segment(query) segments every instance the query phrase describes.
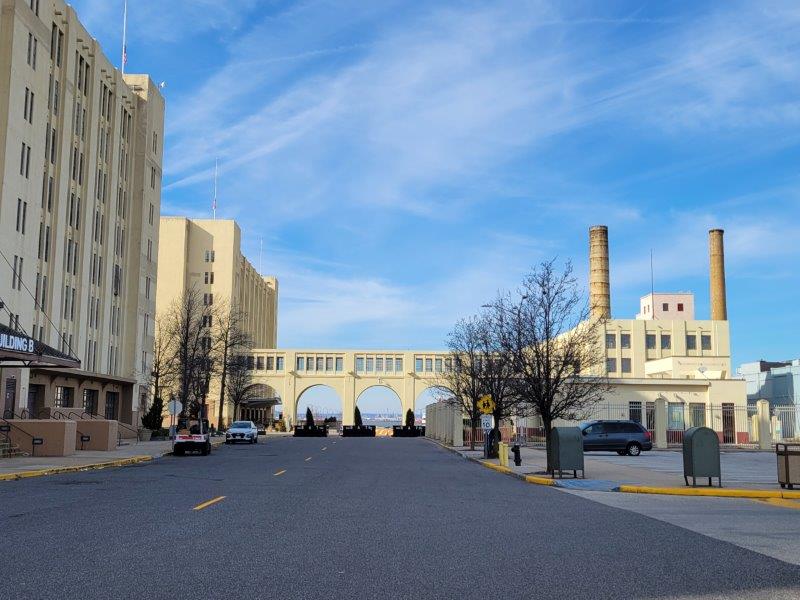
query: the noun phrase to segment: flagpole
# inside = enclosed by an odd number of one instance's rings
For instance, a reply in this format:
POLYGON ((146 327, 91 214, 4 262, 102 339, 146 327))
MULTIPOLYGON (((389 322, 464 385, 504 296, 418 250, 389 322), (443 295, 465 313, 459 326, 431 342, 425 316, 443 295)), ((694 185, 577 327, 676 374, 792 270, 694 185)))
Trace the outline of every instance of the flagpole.
POLYGON ((127 60, 126 42, 127 24, 127 0, 124 0, 123 30, 122 50, 121 65, 121 74, 124 75, 125 71, 125 67, 127 60))
POLYGON ((218 159, 215 159, 214 185, 214 193, 212 207, 212 211, 213 219, 216 219, 217 195, 217 188, 218 166, 218 159))

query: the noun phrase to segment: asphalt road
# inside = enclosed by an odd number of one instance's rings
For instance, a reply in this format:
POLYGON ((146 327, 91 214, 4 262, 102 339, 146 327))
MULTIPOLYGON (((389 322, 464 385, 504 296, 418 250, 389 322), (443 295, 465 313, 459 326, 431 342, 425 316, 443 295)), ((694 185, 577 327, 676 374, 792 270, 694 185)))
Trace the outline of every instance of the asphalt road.
POLYGON ((0 596, 11 598, 365 598, 692 598, 800 598, 800 567, 650 517, 549 488, 530 485, 473 464, 422 439, 307 439, 279 438, 253 446, 225 447, 208 456, 169 457, 142 466, 0 483, 0 596), (221 496, 225 498, 199 511, 192 508, 221 496))

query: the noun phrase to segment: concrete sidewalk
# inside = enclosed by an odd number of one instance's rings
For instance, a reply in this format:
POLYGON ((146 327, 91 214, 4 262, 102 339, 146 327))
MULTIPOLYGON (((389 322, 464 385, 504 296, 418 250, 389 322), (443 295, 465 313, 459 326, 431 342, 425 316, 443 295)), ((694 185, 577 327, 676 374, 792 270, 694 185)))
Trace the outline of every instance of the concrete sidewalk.
MULTIPOLYGON (((586 479, 573 479, 571 473, 556 481, 559 487, 599 491, 619 491, 621 486, 633 486, 653 488, 709 489, 705 488, 687 488, 683 478, 683 461, 681 451, 647 451, 636 457, 620 456, 615 453, 597 452, 585 454, 586 479)), ((777 481, 777 466, 774 452, 743 452, 732 451, 721 453, 722 482, 725 490, 731 488, 758 491, 782 491, 777 481)), ((515 466, 511 454, 508 465, 509 472, 521 477, 530 476, 545 477, 546 457, 544 449, 522 447, 521 452, 522 466, 515 466)), ((499 460, 484 460, 482 450, 470 451, 468 447, 452 448, 467 458, 499 467, 499 460)), ((698 485, 706 484, 708 480, 698 481, 698 485)))
MULTIPOLYGON (((72 455, 64 457, 39 457, 31 456, 0 459, 0 481, 5 480, 83 470, 121 466, 143 462, 163 456, 172 452, 172 443, 169 439, 163 441, 133 442, 120 446, 114 451, 77 451, 72 455)), ((212 446, 217 447, 224 443, 224 436, 212 438, 212 446)))

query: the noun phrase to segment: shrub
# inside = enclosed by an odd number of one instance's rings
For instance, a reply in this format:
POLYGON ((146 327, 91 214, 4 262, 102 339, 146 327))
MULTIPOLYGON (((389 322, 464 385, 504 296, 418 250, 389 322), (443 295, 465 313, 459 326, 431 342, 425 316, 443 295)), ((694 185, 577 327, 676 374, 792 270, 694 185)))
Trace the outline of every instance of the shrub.
POLYGON ((311 410, 309 406, 307 409, 306 416, 306 427, 311 428, 315 426, 313 415, 311 410))
POLYGON ((363 423, 360 411, 358 407, 356 405, 354 413, 354 425, 357 427, 362 427, 363 423))
POLYGON ((415 417, 413 411, 410 409, 408 409, 405 416, 405 423, 406 427, 414 427, 415 423, 415 417))
POLYGON ((142 426, 153 431, 157 431, 161 429, 163 420, 163 400, 159 397, 155 397, 148 411, 142 418, 142 426))

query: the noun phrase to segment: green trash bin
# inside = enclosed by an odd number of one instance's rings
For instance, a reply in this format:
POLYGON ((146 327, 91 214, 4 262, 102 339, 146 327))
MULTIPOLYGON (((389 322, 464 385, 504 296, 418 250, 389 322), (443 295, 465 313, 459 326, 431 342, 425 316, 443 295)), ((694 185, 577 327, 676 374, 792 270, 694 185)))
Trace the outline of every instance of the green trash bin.
POLYGON ((550 458, 550 463, 553 467, 552 478, 556 477, 554 472, 559 471, 559 477, 563 477, 563 471, 573 471, 573 477, 577 478, 577 471, 581 471, 583 479, 585 478, 583 440, 581 430, 577 427, 557 427, 552 430, 549 450, 550 458))
POLYGON ((693 479, 692 486, 696 487, 696 478, 708 478, 708 485, 712 486, 712 478, 718 478, 719 487, 722 487, 720 458, 719 439, 715 431, 706 427, 694 427, 684 431, 683 450, 684 478, 687 486, 689 477, 693 479))

